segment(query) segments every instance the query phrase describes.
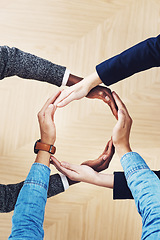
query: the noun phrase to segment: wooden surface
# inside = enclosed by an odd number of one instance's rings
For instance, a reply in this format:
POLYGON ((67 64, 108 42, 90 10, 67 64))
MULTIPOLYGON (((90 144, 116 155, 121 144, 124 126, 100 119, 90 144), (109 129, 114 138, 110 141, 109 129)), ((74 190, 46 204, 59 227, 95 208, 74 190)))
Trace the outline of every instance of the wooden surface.
MULTIPOLYGON (((94 71, 95 65, 104 60, 149 37, 158 35, 160 31, 160 0, 154 0, 85 0, 77 1, 63 0, 59 1, 53 0, 22 0, 1 0, 0 17, 0 30, 1 34, 0 45, 16 46, 22 50, 32 53, 68 67, 72 73, 82 76, 89 74, 94 71)), ((112 201, 112 190, 81 183, 69 188, 66 192, 49 199, 47 203, 44 225, 45 233, 45 240, 100 240, 123 240, 136 240, 141 238, 141 219, 137 212, 134 201, 112 201)), ((1 113, 0 136, 0 182, 5 184, 10 183, 16 183, 25 179, 34 160, 33 147, 35 140, 39 138, 39 133, 37 117, 37 113, 47 98, 59 89, 48 84, 24 80, 17 77, 11 77, 0 82, 0 99, 1 113)), ((57 137, 56 145, 57 149, 56 157, 61 160, 79 164, 84 160, 96 158, 102 151, 108 139, 110 138, 115 121, 108 107, 102 101, 84 99, 72 103, 62 110, 58 110, 56 115, 57 137)), ((125 102, 134 121, 131 135, 132 149, 140 153, 152 169, 160 169, 160 163, 160 69, 155 68, 148 71, 137 74, 121 82, 111 86, 112 90, 116 90, 125 102)), ((11 229, 11 218, 13 213, 0 214, 0 240, 8 239, 11 229)), ((115 155, 106 173, 122 170, 118 157, 115 155)), ((52 166, 52 173, 56 172, 52 166)))

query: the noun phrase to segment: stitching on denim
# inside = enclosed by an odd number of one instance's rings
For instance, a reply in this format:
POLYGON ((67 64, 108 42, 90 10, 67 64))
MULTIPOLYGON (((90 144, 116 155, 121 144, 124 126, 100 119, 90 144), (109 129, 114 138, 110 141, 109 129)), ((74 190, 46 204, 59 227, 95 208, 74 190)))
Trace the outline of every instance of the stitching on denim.
POLYGON ((145 169, 149 169, 149 167, 145 165, 140 165, 142 166, 137 166, 130 170, 124 175, 126 175, 126 179, 127 179, 135 172, 139 170, 145 169))
POLYGON ((41 168, 46 169, 50 171, 50 168, 47 166, 41 163, 36 162, 31 166, 37 165, 41 168))
POLYGON ((131 157, 133 154, 133 156, 137 155, 141 157, 137 152, 129 152, 127 153, 123 156, 121 160, 123 161, 124 160, 127 158, 131 157))
POLYGON ((25 184, 23 185, 28 184, 38 185, 42 187, 46 190, 47 190, 47 185, 42 183, 38 181, 28 180, 27 180, 23 183, 25 184))

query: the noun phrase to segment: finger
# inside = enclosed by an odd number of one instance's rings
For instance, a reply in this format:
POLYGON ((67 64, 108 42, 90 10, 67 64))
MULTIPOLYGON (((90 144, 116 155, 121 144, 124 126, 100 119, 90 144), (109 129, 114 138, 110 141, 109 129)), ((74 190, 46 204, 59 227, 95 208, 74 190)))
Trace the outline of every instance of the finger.
POLYGON ((70 95, 73 91, 72 89, 66 89, 68 90, 63 90, 59 96, 54 103, 57 107, 57 103, 58 104, 70 95))
POLYGON ((61 162, 61 166, 65 168, 78 173, 79 171, 80 166, 75 164, 71 164, 67 162, 61 162))
POLYGON ((124 128, 125 126, 126 117, 125 112, 121 109, 119 109, 118 112, 118 120, 116 126, 116 127, 120 129, 120 128, 124 128))
POLYGON ((60 95, 61 91, 58 91, 58 92, 48 99, 40 111, 41 114, 44 114, 45 111, 49 105, 54 103, 58 96, 60 95))
POLYGON ((102 155, 103 161, 105 161, 109 158, 108 157, 114 154, 115 150, 113 143, 113 142, 111 139, 109 142, 109 146, 106 154, 102 155))
POLYGON ((96 171, 99 172, 100 172, 108 168, 109 164, 111 160, 111 158, 106 159, 109 161, 103 161, 103 163, 99 166, 98 166, 96 171))
POLYGON ((61 165, 60 161, 59 161, 53 156, 51 156, 50 159, 50 163, 54 165, 57 169, 57 170, 61 171, 59 170, 61 166, 61 165))
POLYGON ((112 96, 111 103, 110 107, 113 114, 116 118, 118 121, 118 106, 117 106, 115 101, 113 97, 112 96))
POLYGON ((108 153, 110 156, 110 153, 114 151, 113 139, 112 141, 112 138, 109 142, 108 153))
POLYGON ((69 174, 69 170, 66 169, 61 166, 61 162, 57 160, 54 156, 51 156, 50 161, 50 163, 54 165, 58 171, 67 176, 69 174))
POLYGON ((116 118, 118 121, 118 108, 114 99, 112 95, 112 92, 110 96, 106 95, 103 101, 106 102, 109 106, 113 114, 116 118))
POLYGON ((72 92, 65 98, 61 101, 62 102, 57 103, 57 107, 63 107, 67 105, 74 100, 75 100, 75 94, 76 93, 72 92))
POLYGON ((123 109, 124 110, 128 113, 127 109, 125 105, 120 98, 114 91, 112 94, 115 101, 118 107, 118 109, 123 109))
POLYGON ((77 176, 77 172, 72 169, 69 169, 65 167, 63 167, 64 164, 64 166, 66 165, 67 167, 67 163, 63 163, 62 161, 62 163, 58 161, 55 157, 51 156, 51 159, 53 163, 57 170, 64 174, 65 175, 69 178, 71 179, 77 176))
POLYGON ((51 103, 45 111, 45 121, 49 123, 54 121, 54 120, 53 117, 54 119, 54 114, 56 110, 56 106, 52 104, 51 103))
MULTIPOLYGON (((107 143, 107 144, 102 154, 104 154, 108 151, 109 145, 111 140, 110 139, 107 143)), ((100 156, 101 156, 101 155, 100 154, 100 156)))

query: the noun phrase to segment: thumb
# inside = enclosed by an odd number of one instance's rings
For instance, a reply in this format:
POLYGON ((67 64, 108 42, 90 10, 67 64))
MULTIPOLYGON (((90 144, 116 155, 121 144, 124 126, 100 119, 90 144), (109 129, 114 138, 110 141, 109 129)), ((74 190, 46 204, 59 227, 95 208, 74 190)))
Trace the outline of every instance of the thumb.
POLYGON ((120 128, 124 128, 125 126, 125 121, 126 117, 124 111, 121 109, 119 109, 118 112, 118 119, 117 126, 120 128))
POLYGON ((78 172, 80 166, 75 164, 71 164, 67 162, 61 162, 61 166, 69 170, 76 172, 78 172))
POLYGON ((55 105, 51 104, 47 107, 47 108, 45 112, 45 116, 46 120, 51 121, 49 120, 53 121, 54 114, 56 110, 56 109, 55 105))

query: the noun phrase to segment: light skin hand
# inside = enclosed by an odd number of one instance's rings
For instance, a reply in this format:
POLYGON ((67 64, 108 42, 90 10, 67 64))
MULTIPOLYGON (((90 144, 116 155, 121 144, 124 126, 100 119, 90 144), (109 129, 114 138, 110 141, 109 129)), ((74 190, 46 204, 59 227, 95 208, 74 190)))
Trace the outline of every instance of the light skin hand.
MULTIPOLYGON (((98 99, 102 100, 109 105, 110 108, 113 114, 116 118, 118 121, 118 109, 115 102, 113 96, 112 98, 112 93, 110 89, 106 87, 101 86, 97 86, 92 89, 91 90, 86 96, 87 98, 94 99, 98 99)), ((71 86, 83 80, 83 78, 78 77, 74 75, 70 74, 69 77, 67 84, 67 86, 71 86)))
MULTIPOLYGON (((59 91, 57 94, 47 100, 47 101, 42 108, 38 114, 39 126, 40 126, 41 142, 44 143, 52 145, 54 145, 54 143, 56 139, 56 131, 54 121, 54 114, 56 110, 56 108, 53 104, 54 102, 61 92, 59 91)), ((36 158, 35 162, 38 162, 47 165, 49 168, 50 164, 50 153, 43 151, 39 151, 36 158)))
POLYGON ((61 93, 60 90, 57 94, 47 100, 47 101, 41 110, 38 114, 39 126, 40 126, 41 142, 48 144, 52 144, 53 145, 56 139, 56 131, 54 121, 54 114, 56 110, 56 108, 54 104, 53 104, 55 100, 60 94, 61 93))
POLYGON ((114 178, 112 174, 104 174, 98 173, 91 168, 91 167, 84 165, 78 165, 72 164, 65 162, 59 162, 56 158, 52 156, 51 158, 54 164, 58 171, 59 171, 65 175, 70 179, 74 181, 80 181, 96 185, 101 186, 112 188, 113 188, 113 184, 114 178))
MULTIPOLYGON (((97 159, 93 160, 89 160, 82 163, 81 165, 86 165, 90 167, 97 172, 103 171, 103 170, 107 169, 112 158, 114 154, 115 150, 112 139, 110 140, 109 140, 103 152, 97 159)), ((74 185, 72 184, 78 183, 78 181, 74 181, 69 178, 68 179, 69 185, 74 185)), ((54 166, 54 160, 52 161, 51 162, 54 166)), ((111 174, 110 178, 111 178, 113 182, 113 180, 111 176, 113 175, 111 174)))
POLYGON ((128 112, 126 107, 122 101, 119 97, 115 92, 113 92, 113 96, 116 103, 118 107, 118 120, 113 130, 112 137, 113 143, 118 154, 120 158, 126 153, 131 151, 129 140, 130 132, 132 124, 132 120, 128 112))
POLYGON ((55 102, 55 105, 58 107, 63 107, 65 106, 74 100, 76 100, 80 99, 84 97, 88 94, 90 90, 96 86, 101 83, 101 81, 97 73, 98 72, 94 72, 94 73, 85 78, 81 81, 67 89, 65 89, 57 99, 55 102))

